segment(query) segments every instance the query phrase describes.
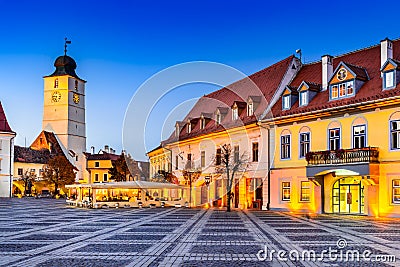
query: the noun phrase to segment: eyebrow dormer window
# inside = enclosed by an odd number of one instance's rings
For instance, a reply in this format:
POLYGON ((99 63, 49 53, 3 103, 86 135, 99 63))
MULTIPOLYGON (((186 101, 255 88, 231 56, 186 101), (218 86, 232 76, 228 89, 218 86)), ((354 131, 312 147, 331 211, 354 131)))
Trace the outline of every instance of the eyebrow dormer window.
POLYGON ((232 120, 237 120, 238 118, 238 108, 236 107, 235 106, 232 110, 232 120))
POLYGON ((386 72, 383 73, 384 83, 384 88, 387 89, 393 88, 395 85, 395 72, 393 69, 392 71, 386 72))
POLYGON ((308 92, 306 91, 302 91, 304 92, 300 92, 300 106, 306 106, 308 103, 308 92))
POLYGON ((286 110, 290 109, 290 95, 285 95, 287 96, 283 96, 282 100, 283 99, 282 109, 284 110, 286 110))

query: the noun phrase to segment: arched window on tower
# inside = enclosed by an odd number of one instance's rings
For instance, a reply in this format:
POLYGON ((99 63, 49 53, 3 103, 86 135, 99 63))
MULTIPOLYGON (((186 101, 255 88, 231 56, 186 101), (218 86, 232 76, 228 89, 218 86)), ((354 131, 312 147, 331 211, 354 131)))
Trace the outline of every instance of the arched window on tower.
POLYGON ((75 80, 75 90, 78 91, 78 82, 79 81, 75 80))
POLYGON ((54 81, 54 88, 58 88, 59 84, 58 78, 57 77, 54 81))

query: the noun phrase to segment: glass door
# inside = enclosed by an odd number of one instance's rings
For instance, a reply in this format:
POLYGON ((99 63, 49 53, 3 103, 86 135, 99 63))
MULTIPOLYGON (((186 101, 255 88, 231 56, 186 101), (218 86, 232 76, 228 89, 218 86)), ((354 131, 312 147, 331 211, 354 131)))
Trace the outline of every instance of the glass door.
POLYGON ((350 178, 342 178, 335 183, 332 189, 332 209, 333 213, 352 214, 358 214, 363 213, 364 207, 364 188, 361 183, 358 179, 350 178))

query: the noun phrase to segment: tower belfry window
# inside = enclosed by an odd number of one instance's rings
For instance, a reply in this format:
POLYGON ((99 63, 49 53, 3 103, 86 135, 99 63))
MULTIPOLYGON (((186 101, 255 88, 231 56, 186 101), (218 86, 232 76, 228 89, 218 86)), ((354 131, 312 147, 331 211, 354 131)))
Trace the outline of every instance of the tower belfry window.
POLYGON ((74 85, 76 92, 78 89, 78 82, 79 81, 75 80, 75 87, 74 85))
POLYGON ((54 81, 54 88, 58 88, 59 84, 58 78, 57 77, 54 81))

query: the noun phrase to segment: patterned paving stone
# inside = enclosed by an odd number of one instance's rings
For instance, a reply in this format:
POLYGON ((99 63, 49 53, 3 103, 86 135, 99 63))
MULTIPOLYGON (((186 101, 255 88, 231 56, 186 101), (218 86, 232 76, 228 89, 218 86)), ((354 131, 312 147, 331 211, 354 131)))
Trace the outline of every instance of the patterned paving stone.
POLYGON ((357 249, 372 248, 378 253, 397 255, 400 263, 398 248, 400 245, 400 219, 380 219, 358 216, 314 215, 309 219, 298 213, 255 211, 234 211, 227 213, 221 209, 209 210, 178 208, 126 209, 88 209, 72 208, 65 205, 65 200, 0 199, 0 267, 41 266, 69 267, 74 266, 201 266, 227 266, 231 267, 240 266, 374 266, 361 263, 344 265, 339 262, 324 261, 319 263, 295 261, 280 262, 275 256, 272 262, 267 261, 259 262, 255 254, 266 245, 269 249, 284 250, 297 249, 301 250, 315 248, 318 252, 330 246, 336 247, 337 239, 348 239, 348 247, 357 249))
POLYGON ((165 235, 152 235, 154 234, 148 235, 150 234, 144 235, 124 235, 120 234, 122 235, 114 235, 107 238, 105 239, 108 240, 161 240, 167 236, 165 235))
POLYGON ((88 252, 107 253, 121 253, 130 252, 128 253, 137 252, 142 252, 151 247, 153 245, 149 244, 113 244, 106 243, 102 244, 89 244, 83 247, 79 248, 73 251, 82 252, 88 252))
POLYGON ((198 241, 254 241, 254 237, 250 236, 232 235, 199 235, 197 238, 198 241))
POLYGON ((21 240, 60 240, 67 240, 78 236, 80 235, 70 235, 52 234, 33 234, 31 235, 26 236, 22 237, 16 239, 21 240))
POLYGON ((6 244, 2 243, 0 247, 0 252, 21 252, 31 250, 33 250, 44 246, 48 244, 36 244, 18 243, 6 244))
POLYGON ((75 266, 96 267, 100 267, 111 266, 120 267, 124 266, 129 263, 129 260, 118 260, 112 259, 114 260, 100 259, 88 259, 70 258, 67 258, 63 259, 53 259, 47 260, 44 262, 36 265, 36 267, 51 267, 58 266, 56 267, 69 266, 75 266))
POLYGON ((214 254, 256 254, 261 248, 261 246, 249 245, 228 245, 230 246, 222 245, 196 245, 191 248, 190 252, 192 253, 207 254, 209 253, 214 254))
POLYGON ((183 267, 196 267, 200 266, 215 267, 251 267, 272 266, 272 264, 267 262, 247 261, 240 261, 220 260, 193 260, 191 261, 186 261, 182 262, 180 266, 183 267))

